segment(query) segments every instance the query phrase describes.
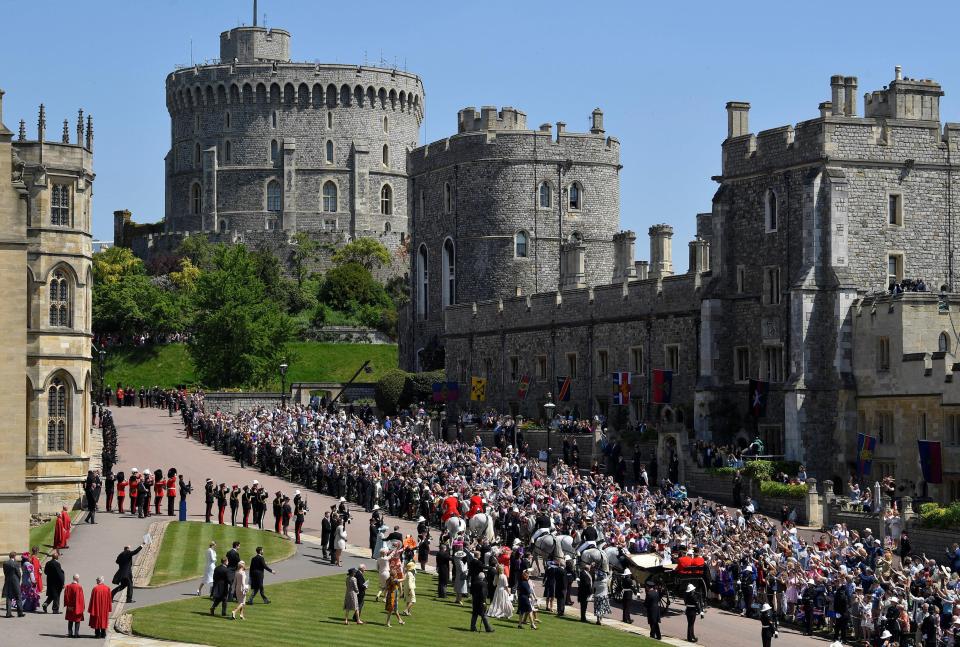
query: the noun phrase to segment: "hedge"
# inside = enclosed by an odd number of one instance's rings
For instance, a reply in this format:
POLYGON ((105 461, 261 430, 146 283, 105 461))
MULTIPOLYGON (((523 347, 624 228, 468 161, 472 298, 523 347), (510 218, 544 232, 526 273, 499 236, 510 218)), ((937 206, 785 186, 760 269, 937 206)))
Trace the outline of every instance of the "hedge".
POLYGON ((375 385, 374 396, 378 409, 386 415, 395 415, 401 410, 411 405, 430 401, 432 397, 432 383, 446 380, 444 370, 422 373, 408 373, 398 369, 394 369, 382 376, 375 385))
POLYGON ((732 467, 711 467, 706 469, 707 474, 715 476, 732 476, 737 472, 736 468, 732 467))
POLYGON ((802 498, 808 494, 808 488, 806 484, 785 484, 778 482, 765 480, 760 482, 760 491, 761 495, 769 497, 788 498, 802 498))
POLYGON ((960 501, 954 501, 948 506, 943 506, 934 502, 923 503, 920 507, 920 518, 922 526, 929 528, 955 529, 960 528, 960 501))

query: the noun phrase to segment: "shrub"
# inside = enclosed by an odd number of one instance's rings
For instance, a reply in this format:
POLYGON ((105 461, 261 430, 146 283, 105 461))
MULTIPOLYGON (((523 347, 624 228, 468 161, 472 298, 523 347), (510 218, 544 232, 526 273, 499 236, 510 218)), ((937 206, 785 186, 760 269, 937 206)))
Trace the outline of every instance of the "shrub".
POLYGON ((396 415, 401 407, 401 402, 406 384, 408 374, 401 370, 395 369, 388 372, 381 377, 376 384, 374 391, 374 398, 378 408, 381 412, 387 415, 396 415))
POLYGON ((801 498, 807 495, 808 491, 807 485, 803 484, 785 484, 772 481, 766 480, 760 482, 760 492, 762 496, 782 498, 801 498))
POLYGON ((774 475, 775 474, 782 472, 791 477, 796 477, 799 471, 800 463, 797 461, 787 461, 777 460, 779 461, 773 461, 772 467, 774 475))
POLYGON ((772 461, 760 460, 752 460, 745 463, 743 470, 744 477, 759 481, 770 481, 774 473, 774 467, 772 461))
POLYGON ((369 305, 374 305, 382 307, 388 306, 391 302, 384 289, 373 277, 369 270, 356 263, 349 263, 333 268, 327 272, 320 287, 319 294, 320 301, 334 309, 344 311, 354 311, 358 306, 369 305))
POLYGON ((920 514, 921 524, 925 527, 931 528, 954 529, 960 528, 960 501, 954 501, 948 506, 942 506, 934 502, 923 503, 920 507, 920 514))
POLYGON ((714 476, 733 476, 736 472, 736 468, 730 467, 711 467, 706 469, 707 473, 714 476))

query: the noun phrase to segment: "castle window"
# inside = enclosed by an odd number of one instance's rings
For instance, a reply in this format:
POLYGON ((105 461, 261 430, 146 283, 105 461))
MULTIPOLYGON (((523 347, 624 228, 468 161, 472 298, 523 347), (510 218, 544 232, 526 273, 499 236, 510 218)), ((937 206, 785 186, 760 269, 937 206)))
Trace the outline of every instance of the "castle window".
POLYGON ((66 274, 61 270, 57 270, 53 274, 50 280, 49 287, 49 325, 56 327, 70 327, 70 288, 66 274))
POLYGON ((543 381, 547 380, 547 357, 544 355, 539 355, 536 362, 537 368, 537 376, 538 380, 543 381))
POLYGON ((335 231, 337 228, 337 219, 325 219, 324 223, 324 227, 326 230, 335 231))
POLYGON ((384 233, 388 233, 392 231, 392 227, 390 222, 385 222, 384 225, 384 233))
POLYGON ((332 111, 328 111, 327 116, 327 126, 328 130, 333 128, 333 115, 332 111))
POLYGON ((774 346, 763 346, 763 373, 762 377, 768 382, 773 383, 783 382, 784 377, 783 362, 783 347, 779 345, 774 346))
POLYGON ((338 209, 338 204, 337 185, 332 181, 327 181, 323 186, 322 194, 323 202, 323 212, 335 213, 338 209))
POLYGON ((452 212, 452 192, 451 187, 449 182, 445 182, 443 189, 443 197, 444 213, 448 214, 452 212))
POLYGON ((202 191, 199 183, 194 183, 191 187, 191 213, 194 215, 200 215, 202 211, 202 191))
POLYGON ((734 373, 735 381, 739 383, 747 382, 750 378, 750 355, 748 347, 738 347, 734 349, 734 373))
POLYGON ((201 163, 201 145, 198 143, 196 143, 194 149, 194 165, 198 167, 201 163))
POLYGON ((577 379, 577 353, 567 353, 566 357, 567 361, 568 373, 568 377, 571 379, 577 379))
POLYGON ((515 356, 510 356, 510 377, 511 381, 515 382, 519 380, 520 375, 519 362, 520 362, 519 357, 515 356))
POLYGON ((568 191, 568 208, 571 210, 580 210, 582 203, 582 190, 580 184, 575 182, 576 183, 571 184, 568 191))
POLYGON ((679 375, 680 365, 680 346, 676 344, 673 344, 665 346, 665 361, 666 369, 672 372, 674 376, 679 375))
POLYGON ((69 226, 70 222, 70 190, 68 185, 64 184, 53 184, 51 192, 51 225, 56 226, 69 226))
POLYGON ((232 161, 232 145, 230 140, 226 140, 224 144, 224 163, 229 165, 232 161))
POLYGON ((443 245, 442 264, 441 268, 442 272, 442 303, 443 307, 447 307, 456 303, 456 285, 455 256, 455 249, 453 241, 447 237, 443 245))
POLYGON ((955 447, 960 446, 960 415, 956 414, 951 414, 946 416, 946 444, 955 447))
POLYGON ((279 153, 279 146, 277 140, 271 140, 270 155, 271 162, 276 163, 278 159, 279 153))
POLYGON ((231 114, 228 110, 225 114, 225 128, 229 129, 230 127, 231 129, 231 114))
POLYGON ((68 396, 66 384, 59 377, 53 379, 48 390, 48 397, 47 452, 65 452, 67 448, 68 406, 68 396))
POLYGON ((280 182, 276 180, 271 180, 267 185, 267 211, 274 212, 280 212, 282 209, 282 195, 280 182))
POLYGON ((389 130, 389 126, 388 117, 384 115, 383 122, 383 132, 388 134, 389 130))
POLYGON ((888 371, 890 368, 890 339, 886 336, 880 336, 877 340, 877 367, 878 371, 888 371))
POLYGON ((383 166, 389 166, 389 145, 384 144, 382 148, 382 162, 383 166))
POLYGON ((219 223, 219 231, 224 233, 227 229, 227 224, 226 220, 220 220, 219 223))
POLYGON ((777 196, 773 191, 768 189, 765 195, 764 203, 765 223, 765 231, 769 233, 777 231, 778 221, 778 215, 777 196))
POLYGON ((267 217, 265 224, 265 229, 272 231, 278 229, 278 217, 267 217))
POLYGON ((380 210, 382 215, 392 215, 392 189, 390 185, 386 184, 381 188, 380 197, 380 210))
POLYGON ((601 378, 608 372, 609 368, 609 354, 607 350, 598 350, 598 372, 601 378))
POLYGON ((632 347, 630 350, 631 355, 632 371, 634 374, 643 375, 645 372, 643 358, 643 347, 632 347))
POLYGON ((515 254, 515 258, 527 258, 528 254, 528 249, 529 237, 527 233, 521 230, 516 233, 514 238, 515 254))
POLYGON ((904 272, 903 265, 904 267, 903 255, 898 253, 896 254, 888 254, 888 287, 903 280, 904 272))
POLYGON ((879 412, 875 414, 875 421, 874 421, 879 443, 884 444, 895 444, 895 439, 894 422, 892 413, 888 412, 879 412))
POLYGON ((417 309, 417 313, 421 319, 426 319, 429 311, 427 302, 428 294, 428 257, 427 250, 425 245, 421 245, 418 251, 416 271, 417 309))
POLYGON ((552 189, 548 182, 544 181, 539 185, 539 204, 540 208, 548 209, 551 208, 552 202, 552 189))
POLYGON ((951 352, 951 346, 950 337, 948 333, 944 331, 940 333, 938 341, 938 350, 941 352, 951 352))
POLYGON ((334 162, 334 145, 332 141, 328 140, 325 147, 326 149, 325 153, 326 155, 326 163, 331 164, 334 162))
POLYGON ((424 192, 422 189, 419 193, 419 207, 417 215, 423 216, 425 213, 425 197, 424 192))
POLYGON ((277 128, 278 120, 277 113, 278 112, 274 111, 271 114, 271 124, 272 128, 276 129, 277 128))
POLYGON ((199 115, 195 115, 194 126, 194 133, 198 133, 200 129, 200 117, 199 115))
POLYGON ((764 286, 763 303, 769 305, 778 305, 781 300, 780 275, 780 267, 768 267, 764 269, 764 286))
POLYGON ((901 194, 893 193, 888 195, 888 224, 895 226, 903 226, 903 202, 901 194))
POLYGON ((745 291, 746 275, 746 271, 745 266, 739 264, 736 268, 736 292, 741 294, 745 291))

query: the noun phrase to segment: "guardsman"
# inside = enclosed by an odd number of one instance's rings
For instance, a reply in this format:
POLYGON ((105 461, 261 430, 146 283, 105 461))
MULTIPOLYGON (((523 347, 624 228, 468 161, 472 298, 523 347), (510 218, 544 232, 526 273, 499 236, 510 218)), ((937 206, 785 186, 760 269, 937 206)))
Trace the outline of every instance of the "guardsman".
POLYGON ((211 478, 207 478, 205 485, 205 522, 210 524, 212 515, 212 509, 214 501, 214 485, 211 478))
POLYGON ((177 493, 177 472, 176 468, 170 468, 167 473, 166 491, 168 506, 168 516, 174 516, 175 505, 175 501, 177 493))
POLYGON ((694 585, 691 583, 686 586, 683 596, 685 609, 685 613, 687 620, 687 640, 690 642, 697 642, 697 638, 695 634, 695 624, 698 614, 702 619, 703 615, 703 610, 702 603, 694 585))
POLYGON ((771 647, 771 642, 774 637, 779 637, 777 620, 775 615, 772 611, 772 607, 765 603, 761 608, 760 616, 761 626, 761 635, 763 647, 771 647))
POLYGON ((116 482, 116 493, 118 505, 118 513, 121 514, 124 512, 124 503, 126 496, 126 491, 128 483, 123 472, 117 473, 116 482))
POLYGON ((218 523, 222 526, 224 523, 224 517, 227 504, 228 495, 228 491, 225 483, 221 483, 216 490, 215 494, 218 510, 218 523))
POLYGON ((277 534, 281 534, 281 522, 283 506, 283 494, 278 490, 272 504, 272 508, 275 521, 274 529, 277 534))
POLYGON ((240 492, 238 484, 234 484, 231 489, 229 496, 229 502, 231 513, 231 525, 236 526, 237 524, 237 516, 240 504, 240 492))
POLYGON ((297 544, 301 544, 301 533, 305 518, 306 513, 308 509, 305 498, 302 497, 299 490, 297 490, 294 500, 295 530, 295 540, 297 544))
POLYGON ((160 515, 163 499, 166 494, 167 481, 164 477, 162 470, 158 469, 155 474, 154 487, 154 501, 155 513, 158 517, 160 515))
POLYGON ((138 514, 138 504, 137 500, 138 494, 138 487, 139 475, 138 470, 135 466, 131 471, 128 484, 130 500, 130 513, 134 515, 138 514))
POLYGON ((249 488, 249 486, 244 485, 242 489, 240 498, 241 502, 242 516, 242 524, 244 528, 249 527, 249 518, 251 510, 251 498, 249 488))

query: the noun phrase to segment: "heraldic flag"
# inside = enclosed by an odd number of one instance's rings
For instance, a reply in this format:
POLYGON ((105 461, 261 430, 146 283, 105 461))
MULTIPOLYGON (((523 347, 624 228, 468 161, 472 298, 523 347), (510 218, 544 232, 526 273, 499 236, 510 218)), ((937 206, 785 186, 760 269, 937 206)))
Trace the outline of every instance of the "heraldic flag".
POLYGON ((459 390, 457 381, 451 382, 435 382, 432 384, 433 396, 432 398, 433 402, 453 402, 459 399, 459 390))
POLYGON ((755 418, 763 417, 766 413, 766 408, 769 390, 769 382, 751 379, 749 382, 749 396, 748 405, 751 415, 755 418))
POLYGON ((670 404, 672 397, 672 381, 673 375, 671 370, 653 369, 653 402, 659 404, 670 404))
POLYGON ((517 396, 519 400, 523 401, 526 399, 531 379, 529 375, 522 375, 519 379, 517 396))
POLYGON ((628 372, 616 372, 612 374, 613 394, 613 400, 614 404, 623 406, 629 404, 631 389, 631 374, 628 372))
POLYGON ((864 476, 870 476, 872 469, 872 461, 878 438, 860 433, 858 433, 857 440, 857 474, 864 476))
POLYGON ((931 484, 938 484, 942 483, 942 460, 941 445, 940 441, 918 440, 920 463, 924 481, 931 484))
POLYGON ((570 401, 572 388, 571 379, 569 376, 559 376, 556 378, 557 382, 557 396, 556 400, 562 402, 570 401))
POLYGON ((473 377, 471 379, 471 395, 470 399, 473 401, 485 401, 486 397, 487 378, 473 377))

